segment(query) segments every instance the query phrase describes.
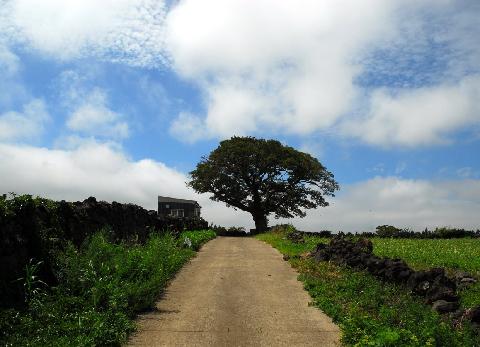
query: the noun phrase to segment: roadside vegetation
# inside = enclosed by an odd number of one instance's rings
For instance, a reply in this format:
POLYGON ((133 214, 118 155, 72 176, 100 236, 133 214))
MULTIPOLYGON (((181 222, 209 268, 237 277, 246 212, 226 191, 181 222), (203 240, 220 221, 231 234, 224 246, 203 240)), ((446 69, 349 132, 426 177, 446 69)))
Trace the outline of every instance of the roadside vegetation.
MULTIPOLYGON (((420 298, 413 296, 405 287, 380 280, 366 272, 354 270, 344 266, 339 266, 329 262, 315 262, 311 259, 301 256, 312 250, 318 242, 328 243, 330 239, 308 235, 304 237, 305 242, 296 243, 286 237, 290 231, 288 227, 255 236, 260 240, 267 242, 284 254, 290 256, 289 263, 300 272, 299 278, 311 296, 314 304, 326 313, 342 328, 342 342, 347 345, 364 346, 480 346, 480 339, 467 323, 454 327, 447 317, 443 317, 422 302, 420 298)), ((440 259, 443 253, 437 254, 433 248, 426 251, 422 250, 422 245, 414 242, 437 241, 445 254, 452 253, 448 249, 454 245, 461 247, 457 240, 395 240, 398 244, 388 248, 390 239, 374 239, 374 253, 390 257, 400 257, 415 267, 447 266, 448 259, 455 256, 444 256, 444 263, 440 259), (412 241, 404 246, 402 252, 402 241, 412 241)), ((478 300, 471 295, 479 288, 475 286, 461 294, 463 305, 469 305, 478 300)), ((464 239, 467 248, 478 249, 480 240, 464 239)), ((469 265, 457 267, 478 274, 480 267, 469 265)), ((468 260, 469 250, 463 255, 457 254, 458 264, 468 260)))
POLYGON ((47 286, 38 276, 38 269, 43 265, 32 260, 25 270, 25 275, 20 279, 25 289, 26 308, 22 310, 12 309, 3 310, 0 314, 0 346, 70 346, 119 345, 127 340, 127 336, 135 329, 134 318, 137 313, 152 308, 170 278, 192 257, 202 244, 216 236, 212 230, 182 232, 177 238, 170 234, 152 233, 144 244, 129 243, 125 242, 117 243, 109 241, 109 234, 105 231, 94 234, 78 248, 70 244, 62 251, 55 255, 54 271, 58 282, 55 286, 47 286))
POLYGON ((179 240, 182 241, 183 239, 183 245, 197 252, 205 242, 212 239, 216 237, 216 233, 212 230, 205 230, 203 231, 185 231, 180 234, 179 240))

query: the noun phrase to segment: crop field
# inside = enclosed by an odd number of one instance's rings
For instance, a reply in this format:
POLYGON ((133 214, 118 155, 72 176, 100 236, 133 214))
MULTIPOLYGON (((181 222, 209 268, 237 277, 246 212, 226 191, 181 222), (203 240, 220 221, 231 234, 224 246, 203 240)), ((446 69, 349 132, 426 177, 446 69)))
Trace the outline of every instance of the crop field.
MULTIPOLYGON (((460 239, 404 239, 382 238, 371 238, 374 245, 374 252, 376 255, 394 258, 400 258, 406 261, 408 265, 415 269, 426 269, 434 267, 445 267, 448 272, 453 273, 459 270, 466 271, 480 279, 480 239, 458 238, 460 239)), ((480 304, 480 282, 460 292, 462 306, 467 307, 472 307, 480 304)))
POLYGON ((451 269, 457 269, 466 271, 480 276, 480 239, 470 239, 466 238, 454 239, 404 239, 382 238, 371 238, 374 245, 374 252, 376 255, 394 258, 400 258, 404 260, 413 268, 420 269, 435 267, 445 267, 451 269))
MULTIPOLYGON (((399 258, 407 262, 408 265, 417 270, 422 270, 437 267, 444 267, 452 275, 457 271, 466 271, 480 279, 480 239, 467 238, 447 239, 422 239, 400 238, 370 238, 374 245, 374 254, 384 257, 395 258, 399 258)), ((472 307, 480 304, 480 282, 460 292, 463 307, 472 307)), ((305 239, 308 247, 313 248, 312 246, 319 242, 328 243, 330 239, 310 236, 305 239)))

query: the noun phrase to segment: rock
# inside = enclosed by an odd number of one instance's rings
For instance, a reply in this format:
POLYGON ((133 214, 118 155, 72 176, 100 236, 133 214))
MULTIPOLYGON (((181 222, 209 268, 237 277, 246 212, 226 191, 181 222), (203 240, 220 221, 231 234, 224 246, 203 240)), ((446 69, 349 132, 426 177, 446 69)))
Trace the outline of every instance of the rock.
POLYGON ((287 234, 287 239, 295 243, 304 243, 304 238, 302 232, 298 231, 294 231, 287 234))
POLYGON ((467 276, 457 277, 455 278, 457 287, 460 290, 466 289, 477 282, 477 279, 468 274, 465 275, 467 276))
POLYGON ((420 296, 425 297, 425 302, 429 304, 433 304, 433 308, 440 313, 453 312, 459 308, 459 298, 456 293, 457 286, 464 286, 475 282, 477 280, 467 273, 458 273, 454 279, 447 277, 447 276, 444 268, 434 268, 424 271, 414 271, 401 259, 381 258, 373 255, 373 245, 371 241, 367 239, 361 239, 354 241, 345 237, 338 236, 333 238, 328 245, 322 244, 318 244, 316 248, 311 254, 317 262, 322 261, 331 261, 337 264, 347 265, 353 268, 366 269, 372 274, 391 282, 406 283, 413 293, 420 296))
POLYGON ((148 211, 137 205, 112 202, 99 201, 94 197, 72 203, 64 201, 43 203, 24 196, 22 206, 16 207, 15 213, 0 218, 0 307, 20 307, 25 304, 21 294, 23 289, 17 279, 23 276, 25 267, 30 259, 43 262, 39 275, 41 280, 50 285, 56 285, 56 276, 53 267, 52 249, 61 249, 68 241, 78 247, 95 232, 106 227, 109 231, 108 237, 114 241, 131 241, 142 243, 146 241, 152 229, 162 232, 168 229, 175 234, 184 230, 207 229, 209 223, 202 219, 182 218, 158 218, 156 211, 148 211), (11 256, 15 258, 14 264, 10 260, 11 256))
POLYGON ((290 256, 288 255, 283 255, 283 259, 284 261, 288 261, 290 258, 290 256))
POLYGON ((439 313, 446 313, 456 311, 459 307, 459 303, 457 302, 450 302, 443 300, 438 300, 433 303, 432 308, 434 310, 438 312, 439 313))
POLYGON ((474 323, 480 324, 480 306, 478 306, 476 307, 471 309, 468 316, 469 316, 469 320, 474 323))
POLYGON ((330 260, 330 254, 329 256, 328 252, 320 251, 314 255, 314 260, 317 262, 323 261, 327 261, 330 260))
POLYGON ((468 283, 466 284, 476 283, 477 281, 475 278, 475 277, 468 273, 463 271, 458 271, 460 272, 456 272, 454 276, 454 280, 456 281, 457 285, 459 285, 462 283, 468 283))
POLYGON ((439 285, 432 285, 432 286, 426 293, 426 303, 431 303, 435 302, 439 300, 444 300, 450 302, 458 302, 459 300, 458 296, 456 294, 455 296, 455 291, 451 288, 439 285))
POLYGON ((460 281, 461 284, 466 284, 464 283, 471 284, 475 283, 478 281, 474 278, 470 277, 464 277, 466 278, 462 278, 460 281))
POLYGON ((326 244, 322 243, 318 243, 315 248, 312 252, 312 254, 315 254, 320 251, 325 249, 327 246, 326 244))
POLYGON ((365 238, 362 238, 356 241, 354 248, 358 249, 361 252, 369 254, 372 254, 373 250, 373 244, 370 240, 365 238))
POLYGON ((466 312, 464 309, 460 308, 450 313, 450 318, 456 322, 460 322, 464 317, 466 312))

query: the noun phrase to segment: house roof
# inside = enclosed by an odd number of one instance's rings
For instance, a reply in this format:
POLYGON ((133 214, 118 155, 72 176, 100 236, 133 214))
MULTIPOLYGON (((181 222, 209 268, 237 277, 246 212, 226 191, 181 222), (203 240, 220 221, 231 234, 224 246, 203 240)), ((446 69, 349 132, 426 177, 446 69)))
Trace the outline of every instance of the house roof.
POLYGON ((161 196, 158 196, 158 202, 170 202, 185 203, 194 204, 198 205, 198 202, 194 200, 190 200, 174 198, 161 196))

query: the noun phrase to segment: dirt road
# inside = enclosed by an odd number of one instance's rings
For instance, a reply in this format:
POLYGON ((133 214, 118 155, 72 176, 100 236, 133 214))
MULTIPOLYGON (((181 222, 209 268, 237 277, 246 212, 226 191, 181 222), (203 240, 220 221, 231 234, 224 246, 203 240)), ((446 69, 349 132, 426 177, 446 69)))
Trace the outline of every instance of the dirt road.
POLYGON ((310 298, 296 278, 297 274, 275 249, 260 241, 250 238, 237 238, 219 237, 205 245, 196 257, 182 269, 169 286, 163 299, 158 302, 156 311, 141 316, 139 322, 139 330, 129 341, 130 346, 334 346, 339 345, 339 330, 328 317, 316 308, 307 306, 310 298))

